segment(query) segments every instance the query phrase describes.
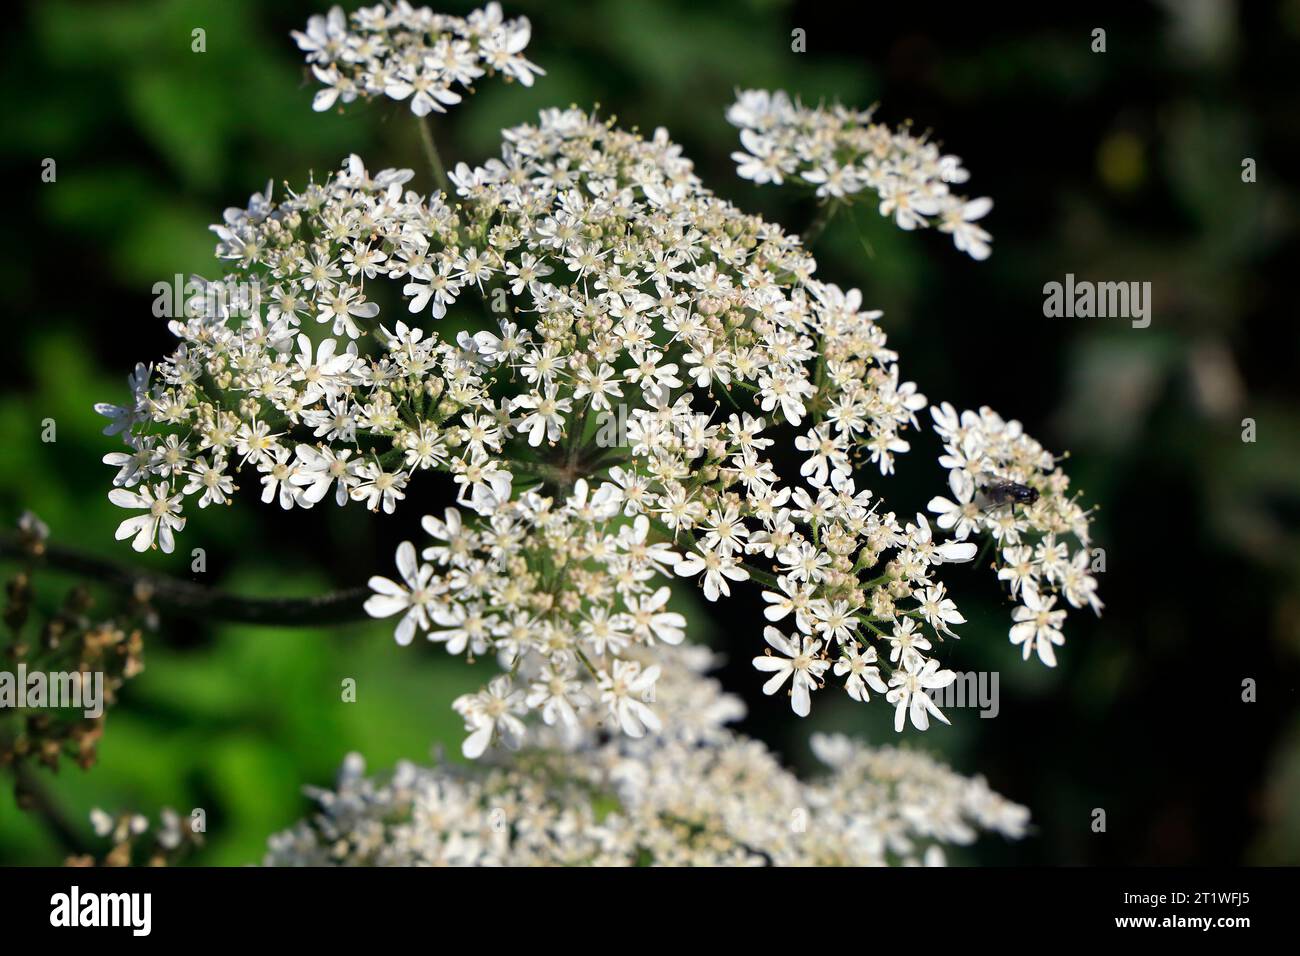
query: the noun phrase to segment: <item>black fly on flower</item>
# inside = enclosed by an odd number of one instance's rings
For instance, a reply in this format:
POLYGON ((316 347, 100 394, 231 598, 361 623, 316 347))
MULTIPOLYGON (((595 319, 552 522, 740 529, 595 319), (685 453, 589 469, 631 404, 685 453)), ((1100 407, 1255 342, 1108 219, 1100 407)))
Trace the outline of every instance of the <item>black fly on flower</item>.
POLYGON ((977 499, 983 509, 990 510, 1005 507, 1013 508, 1017 505, 1030 506, 1039 500, 1040 494, 1035 488, 1023 483, 999 476, 991 472, 985 471, 976 475, 977 499))

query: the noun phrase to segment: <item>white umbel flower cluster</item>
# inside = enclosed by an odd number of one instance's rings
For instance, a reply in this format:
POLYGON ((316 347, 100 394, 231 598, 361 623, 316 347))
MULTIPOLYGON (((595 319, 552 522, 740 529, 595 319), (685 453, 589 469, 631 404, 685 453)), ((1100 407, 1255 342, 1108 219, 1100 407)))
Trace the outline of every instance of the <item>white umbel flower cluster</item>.
POLYGON ((320 810, 269 841, 266 865, 657 865, 836 865, 943 864, 946 846, 971 844, 983 830, 1016 839, 1025 833, 1029 811, 994 793, 982 778, 966 778, 919 752, 893 748, 867 748, 840 736, 813 736, 813 748, 830 772, 805 783, 783 768, 767 748, 724 727, 742 714, 742 706, 700 673, 709 665, 709 653, 688 646, 647 657, 643 666, 662 672, 665 728, 640 739, 604 735, 599 724, 584 720, 578 738, 565 744, 544 738, 523 752, 466 766, 439 761, 430 768, 402 762, 389 777, 368 777, 359 755, 348 757, 335 790, 309 790, 320 810))
POLYGON ((894 129, 873 120, 873 110, 855 110, 840 105, 812 108, 791 100, 784 91, 749 90, 740 92, 726 118, 740 129, 741 150, 732 154, 741 177, 759 184, 792 182, 815 189, 817 196, 829 201, 849 201, 858 192, 871 191, 879 198, 879 212, 905 231, 932 225, 951 235, 957 248, 978 260, 989 257, 991 237, 977 222, 993 207, 989 198, 968 199, 950 192, 950 185, 964 183, 970 176, 957 156, 942 154, 937 145, 904 129, 894 129))
POLYGON ((475 79, 496 73, 529 87, 544 71, 521 55, 532 34, 527 17, 505 20, 499 3, 493 2, 463 18, 435 13, 426 7, 414 7, 404 0, 394 3, 364 7, 347 16, 337 5, 326 15, 311 16, 305 31, 292 33, 316 79, 325 86, 313 98, 313 109, 321 111, 362 98, 386 97, 399 101, 409 101, 411 111, 420 118, 463 101, 459 90, 471 90, 475 79))
POLYGON ((1058 600, 1075 609, 1089 607, 1099 615, 1103 605, 1098 597, 1089 532, 1090 514, 1071 491, 1069 478, 1058 466, 1058 459, 1025 433, 1019 421, 1006 421, 989 407, 958 413, 948 402, 931 409, 935 432, 943 439, 945 452, 938 462, 948 470, 951 499, 936 495, 928 505, 939 526, 960 541, 987 535, 996 545, 996 574, 1019 604, 1012 612, 1011 642, 1021 646, 1025 660, 1035 653, 1045 665, 1056 666, 1055 647, 1064 643, 1063 627, 1068 613, 1058 600), (989 488, 1009 485, 1022 491, 1024 501, 990 500, 989 488))
MULTIPOLYGON (((217 224, 217 257, 231 266, 199 308, 169 323, 182 342, 170 358, 132 374, 130 404, 98 406, 129 447, 104 459, 118 469, 112 501, 145 512, 124 521, 117 537, 171 551, 189 500, 201 508, 230 502, 240 470, 255 472, 265 503, 306 510, 328 499, 393 514, 423 472, 441 472, 455 484, 457 507, 420 522, 430 541, 399 546, 395 577, 373 576, 369 613, 394 619, 399 644, 421 635, 467 658, 493 653, 506 673, 454 705, 466 722, 465 754, 479 756, 494 742, 519 748, 539 729, 572 735, 585 720, 605 720, 632 738, 661 730, 656 669, 641 662, 645 652, 682 641, 687 621, 669 605, 674 581, 691 580, 713 602, 752 582, 760 586, 768 624, 753 662, 768 694, 784 693, 800 717, 829 683, 863 704, 876 693, 894 709, 896 729, 946 720, 929 693, 955 679, 931 653, 965 621, 940 577, 942 565, 974 559, 974 541, 936 541, 927 516, 898 516, 864 482, 871 471, 888 476, 926 404, 859 292, 816 279, 817 263, 799 239, 713 195, 662 128, 645 138, 580 109, 542 111, 538 122, 504 130, 500 158, 453 167, 454 196, 413 191, 411 170, 369 171, 354 155, 334 174, 276 202, 269 187, 217 224), (478 329, 443 338, 436 322, 452 311, 478 329), (381 304, 405 306, 411 324, 381 319, 381 304)), ((358 12, 353 22, 413 21, 452 31, 447 18, 400 4, 358 12)), ((393 56, 419 54, 423 32, 389 34, 393 56)), ((928 159, 932 147, 916 141, 910 159, 889 158, 890 177, 928 159)), ((307 30, 319 40, 334 30, 329 19, 307 30)), ((492 5, 474 24, 498 23, 501 12, 492 5)))
MULTIPOLYGON (((417 625, 437 641, 444 623, 473 619, 482 645, 509 645, 519 660, 537 656, 589 683, 580 699, 588 707, 621 680, 623 650, 662 639, 628 621, 668 598, 657 573, 696 579, 708 601, 730 596, 734 585, 757 575, 768 584, 768 620, 795 626, 794 640, 768 628, 769 651, 754 666, 772 675, 766 691, 788 690, 795 714, 809 713, 811 692, 829 675, 864 703, 875 688, 921 730, 939 713, 927 692, 954 679, 925 656, 924 623, 943 636, 964 621, 931 569, 974 557, 974 544, 935 544, 924 516, 909 524, 881 511, 852 475, 855 458, 872 462, 885 474, 909 444, 900 436, 926 402, 911 383, 901 382, 894 355, 859 294, 811 279, 815 264, 797 240, 709 194, 661 130, 648 141, 577 110, 545 112, 540 125, 506 130, 502 159, 475 169, 461 163, 452 177, 469 209, 490 209, 503 247, 488 253, 486 271, 505 271, 519 313, 537 315, 529 328, 502 321, 499 335, 480 334, 485 353, 523 378, 508 429, 531 447, 554 445, 562 454, 531 469, 543 479, 561 468, 561 487, 584 475, 575 497, 547 495, 526 506, 503 502, 491 521, 522 533, 541 512, 555 532, 527 531, 509 554, 476 555, 475 577, 488 588, 466 594, 447 574, 400 557, 404 585, 377 577, 373 614, 404 612, 398 639, 408 640, 417 625), (771 423, 801 426, 792 443, 805 462, 795 486, 783 483, 767 453, 771 423), (882 674, 875 639, 892 665, 882 674), (627 540, 647 554, 628 559, 627 540), (532 540, 545 547, 530 557, 532 540)), ((466 728, 474 741, 483 717, 471 709, 466 728)), ((510 713, 537 710, 520 691, 510 713)), ((529 465, 505 464, 518 475, 529 465)))

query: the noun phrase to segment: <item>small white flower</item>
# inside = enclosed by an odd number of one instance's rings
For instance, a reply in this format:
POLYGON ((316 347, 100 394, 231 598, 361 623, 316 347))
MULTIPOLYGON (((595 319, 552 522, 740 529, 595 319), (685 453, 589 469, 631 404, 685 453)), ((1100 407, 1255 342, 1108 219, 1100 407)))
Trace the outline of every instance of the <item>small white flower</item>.
POLYGON ((913 659, 911 668, 906 660, 903 667, 892 674, 889 683, 891 688, 885 698, 895 705, 894 731, 901 732, 909 716, 913 727, 923 731, 928 729, 930 714, 945 724, 949 722, 929 696, 926 691, 946 687, 956 679, 955 673, 948 670, 940 670, 938 660, 928 660, 918 666, 919 660, 913 659))
POLYGON ((416 628, 426 631, 430 628, 429 608, 437 599, 437 590, 430 585, 435 571, 431 565, 418 563, 413 545, 404 541, 395 552, 401 583, 377 575, 370 578, 368 585, 376 593, 366 600, 364 608, 371 617, 382 618, 402 613, 394 635, 398 645, 411 644, 416 628))
POLYGON ((731 556, 702 545, 698 552, 686 555, 674 568, 676 574, 683 577, 692 577, 703 572, 703 589, 706 600, 717 601, 720 596, 731 596, 728 581, 744 581, 749 579, 749 573, 731 556))
POLYGON ((526 727, 518 715, 525 712, 524 692, 513 688, 509 676, 502 675, 493 679, 484 690, 474 694, 463 695, 455 700, 452 707, 464 717, 468 734, 462 745, 462 752, 468 759, 476 759, 484 753, 495 736, 510 750, 520 747, 526 734, 526 727))
POLYGON ((833 670, 836 675, 845 678, 845 688, 850 697, 856 701, 865 702, 869 701, 868 687, 882 694, 888 693, 888 688, 880 673, 879 667, 875 665, 877 653, 874 647, 868 646, 862 651, 856 643, 848 643, 841 648, 841 655, 834 663, 833 670))
POLYGON ((174 532, 184 528, 186 520, 182 515, 182 495, 173 493, 166 483, 159 483, 151 487, 142 484, 138 493, 122 488, 116 488, 109 492, 109 500, 118 507, 142 509, 147 513, 121 521, 115 535, 117 540, 134 537, 132 544, 134 550, 142 552, 158 546, 164 553, 171 553, 174 548, 174 532))
POLYGON ((1054 645, 1064 644, 1064 637, 1059 629, 1068 614, 1063 610, 1052 610, 1056 602, 1055 597, 1041 595, 1034 587, 1023 587, 1021 594, 1023 604, 1012 611, 1013 625, 1010 631, 1011 643, 1021 645, 1024 659, 1028 660, 1031 654, 1036 651, 1043 664, 1053 668, 1056 664, 1054 645))
POLYGON ((775 628, 769 626, 764 628, 764 637, 768 644, 783 656, 772 655, 770 651, 752 660, 753 666, 760 671, 774 673, 763 687, 763 692, 771 696, 784 685, 787 680, 791 681, 791 708, 798 716, 805 717, 810 713, 810 693, 819 686, 819 680, 831 664, 820 655, 822 641, 803 636, 791 641, 775 628))
POLYGON ((648 731, 658 733, 662 728, 662 723, 647 702, 654 700, 654 689, 660 673, 658 665, 643 669, 639 662, 631 661, 615 661, 611 672, 600 674, 601 703, 607 707, 611 718, 629 737, 642 737, 648 731))

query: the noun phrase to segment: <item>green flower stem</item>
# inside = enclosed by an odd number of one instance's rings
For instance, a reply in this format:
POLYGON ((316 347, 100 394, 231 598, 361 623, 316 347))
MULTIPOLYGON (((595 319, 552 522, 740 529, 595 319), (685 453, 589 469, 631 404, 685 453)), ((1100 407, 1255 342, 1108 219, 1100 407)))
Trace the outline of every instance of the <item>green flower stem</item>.
POLYGON ((427 117, 419 117, 418 126, 422 145, 434 179, 437 186, 445 195, 449 203, 452 196, 451 187, 433 137, 431 126, 428 121, 427 117))
POLYGON ((810 248, 820 236, 832 219, 841 205, 838 200, 832 199, 822 205, 815 217, 801 236, 801 240, 805 248, 810 248))

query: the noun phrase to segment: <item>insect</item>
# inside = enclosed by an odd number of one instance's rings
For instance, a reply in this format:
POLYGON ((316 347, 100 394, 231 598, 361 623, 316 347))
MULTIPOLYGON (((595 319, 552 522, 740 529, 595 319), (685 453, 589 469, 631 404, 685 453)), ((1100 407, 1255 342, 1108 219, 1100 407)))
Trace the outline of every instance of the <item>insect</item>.
POLYGON ((1015 504, 1033 505, 1040 496, 1037 490, 1029 486, 988 473, 981 473, 979 477, 979 498, 984 509, 991 510, 1004 506, 1014 509, 1015 504))

